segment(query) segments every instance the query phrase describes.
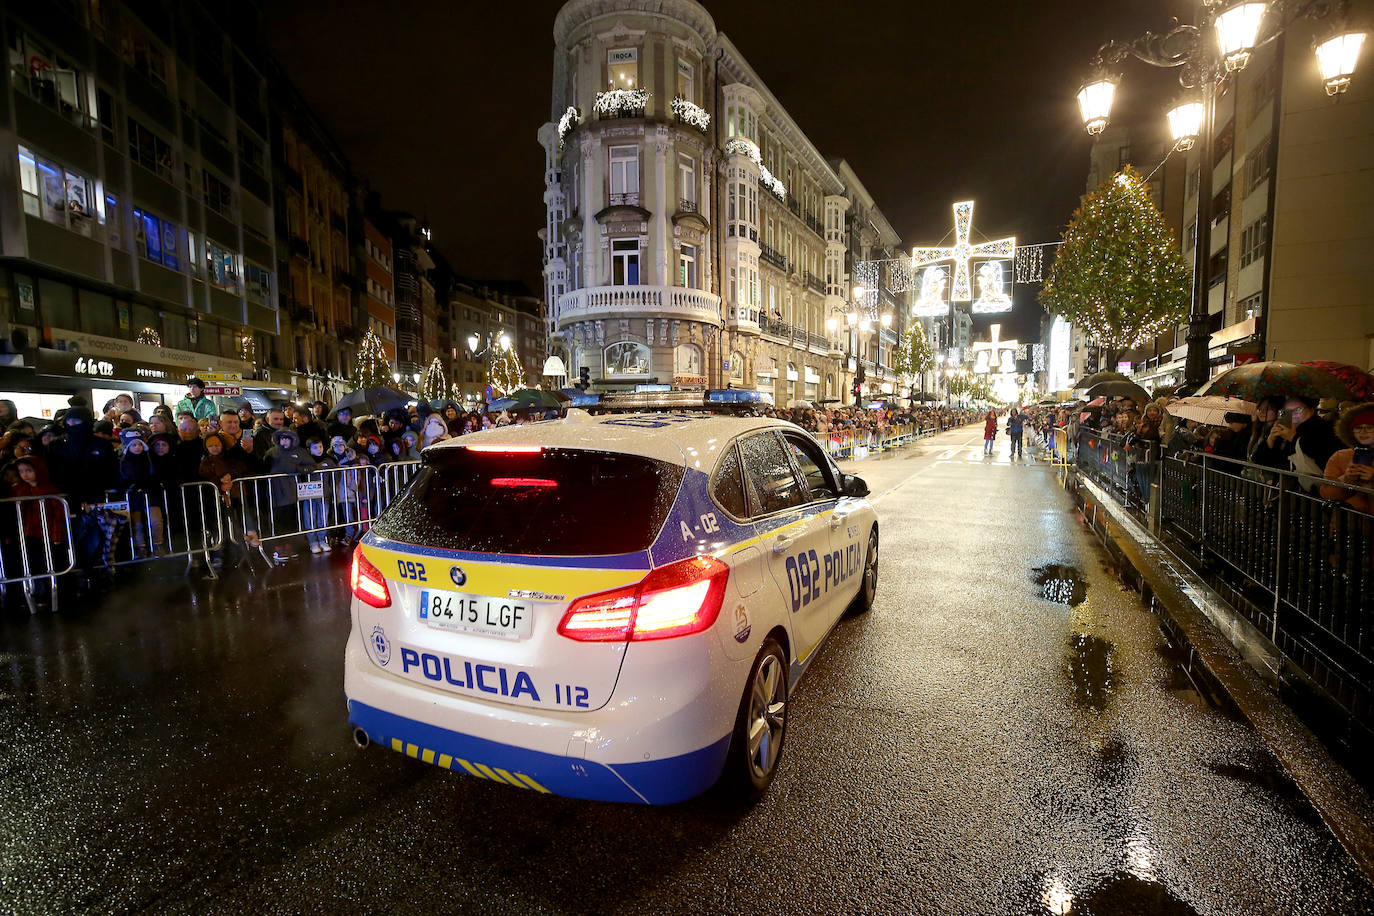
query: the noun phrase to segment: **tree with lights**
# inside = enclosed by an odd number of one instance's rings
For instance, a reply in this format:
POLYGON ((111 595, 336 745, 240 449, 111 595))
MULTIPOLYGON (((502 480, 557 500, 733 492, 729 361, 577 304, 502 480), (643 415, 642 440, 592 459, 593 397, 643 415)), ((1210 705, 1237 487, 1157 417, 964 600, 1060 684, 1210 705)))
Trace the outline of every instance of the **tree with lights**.
POLYGON ((489 362, 488 383, 496 395, 507 395, 524 386, 524 373, 514 348, 495 346, 489 362))
POLYGON ((421 379, 419 391, 421 397, 426 400, 438 400, 447 397, 448 384, 443 367, 437 355, 432 360, 421 379))
POLYGON ((1114 366, 1120 353, 1142 345, 1187 318, 1191 296, 1191 276, 1173 234, 1150 197, 1149 190, 1140 174, 1129 166, 1088 194, 1074 214, 1039 298, 1046 310, 1069 321, 1107 351, 1106 365, 1114 366))
POLYGON ((923 375, 934 368, 935 355, 922 325, 916 323, 901 339, 892 354, 891 368, 899 375, 923 375))
POLYGON ((387 358, 380 340, 373 330, 369 329, 365 335, 360 347, 353 376, 351 380, 353 390, 360 390, 377 387, 393 387, 392 366, 387 358))

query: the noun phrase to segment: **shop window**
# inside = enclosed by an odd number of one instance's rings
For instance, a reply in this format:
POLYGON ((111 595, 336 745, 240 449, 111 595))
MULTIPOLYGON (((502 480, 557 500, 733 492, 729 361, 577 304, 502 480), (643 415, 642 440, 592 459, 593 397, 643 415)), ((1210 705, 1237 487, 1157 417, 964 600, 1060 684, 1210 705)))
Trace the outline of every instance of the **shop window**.
POLYGON ((133 210, 135 229, 135 251, 139 256, 173 270, 180 270, 180 229, 174 224, 136 206, 133 210))
POLYGON ((19 145, 18 150, 22 203, 25 211, 31 215, 88 237, 98 234, 105 221, 105 201, 100 184, 82 174, 66 168, 54 161, 37 155, 25 145, 19 145))
POLYGON ((611 89, 633 89, 640 88, 638 77, 638 48, 611 49, 608 53, 608 81, 611 89))
POLYGON ((228 184, 207 170, 202 170, 202 186, 206 205, 212 210, 227 218, 232 218, 232 191, 228 184))
POLYGON ((172 148, 168 142, 145 127, 134 118, 129 117, 127 121, 129 153, 132 160, 170 182, 174 181, 174 170, 172 148))
POLYGON ((211 241, 205 241, 207 274, 210 283, 216 288, 236 294, 240 294, 240 272, 238 266, 239 256, 211 241))
POLYGON ((249 300, 262 305, 270 304, 271 297, 271 272, 245 259, 244 266, 245 292, 249 300))

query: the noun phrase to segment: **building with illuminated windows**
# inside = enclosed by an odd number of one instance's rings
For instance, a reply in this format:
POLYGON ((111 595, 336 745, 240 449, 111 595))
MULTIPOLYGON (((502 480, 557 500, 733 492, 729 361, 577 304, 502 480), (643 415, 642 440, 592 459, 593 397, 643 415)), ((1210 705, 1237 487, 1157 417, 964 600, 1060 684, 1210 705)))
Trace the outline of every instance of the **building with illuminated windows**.
MULTIPOLYGON (((854 190, 804 133, 703 7, 691 0, 570 0, 556 16, 552 118, 537 133, 545 152, 544 272, 551 352, 562 357, 572 378, 584 367, 599 390, 626 390, 642 384, 759 388, 779 402, 844 398, 859 363, 844 364, 856 341, 846 339, 848 312, 864 307, 855 361, 867 352, 885 370, 882 355, 875 302, 852 303, 852 234, 886 222, 854 220, 854 190)), ((900 251, 900 241, 888 227, 863 240, 866 252, 900 251)), ((895 310, 891 332, 900 331, 901 310, 895 310)))

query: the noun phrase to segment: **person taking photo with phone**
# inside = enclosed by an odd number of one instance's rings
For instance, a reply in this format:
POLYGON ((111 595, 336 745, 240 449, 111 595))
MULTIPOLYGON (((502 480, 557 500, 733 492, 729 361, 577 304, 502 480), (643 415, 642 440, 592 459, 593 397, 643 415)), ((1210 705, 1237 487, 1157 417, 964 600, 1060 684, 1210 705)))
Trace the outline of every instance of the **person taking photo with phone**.
POLYGON ((1327 463, 1335 452, 1341 449, 1342 445, 1330 423, 1316 415, 1316 400, 1293 396, 1286 399, 1267 437, 1266 444, 1286 456, 1291 470, 1303 476, 1300 481, 1303 488, 1309 492, 1315 489, 1318 479, 1322 477, 1327 463))
MULTIPOLYGON (((1351 447, 1335 451, 1326 464, 1325 479, 1366 489, 1374 489, 1374 403, 1361 403, 1340 413, 1336 430, 1341 439, 1351 447)), ((1321 485, 1320 494, 1323 499, 1344 502, 1357 511, 1374 514, 1374 499, 1370 493, 1334 484, 1321 485)))

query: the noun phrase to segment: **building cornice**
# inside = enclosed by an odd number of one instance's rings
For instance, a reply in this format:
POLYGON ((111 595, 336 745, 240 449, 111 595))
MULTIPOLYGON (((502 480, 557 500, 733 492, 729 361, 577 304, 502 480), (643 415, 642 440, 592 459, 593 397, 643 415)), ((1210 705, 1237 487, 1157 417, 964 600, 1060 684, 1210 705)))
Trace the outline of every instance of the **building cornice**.
POLYGON ((555 19, 553 35, 556 45, 561 48, 565 47, 569 36, 579 27, 597 18, 637 13, 660 17, 681 23, 695 30, 708 48, 713 44, 717 33, 714 21, 706 9, 694 0, 570 0, 559 11, 555 19))

